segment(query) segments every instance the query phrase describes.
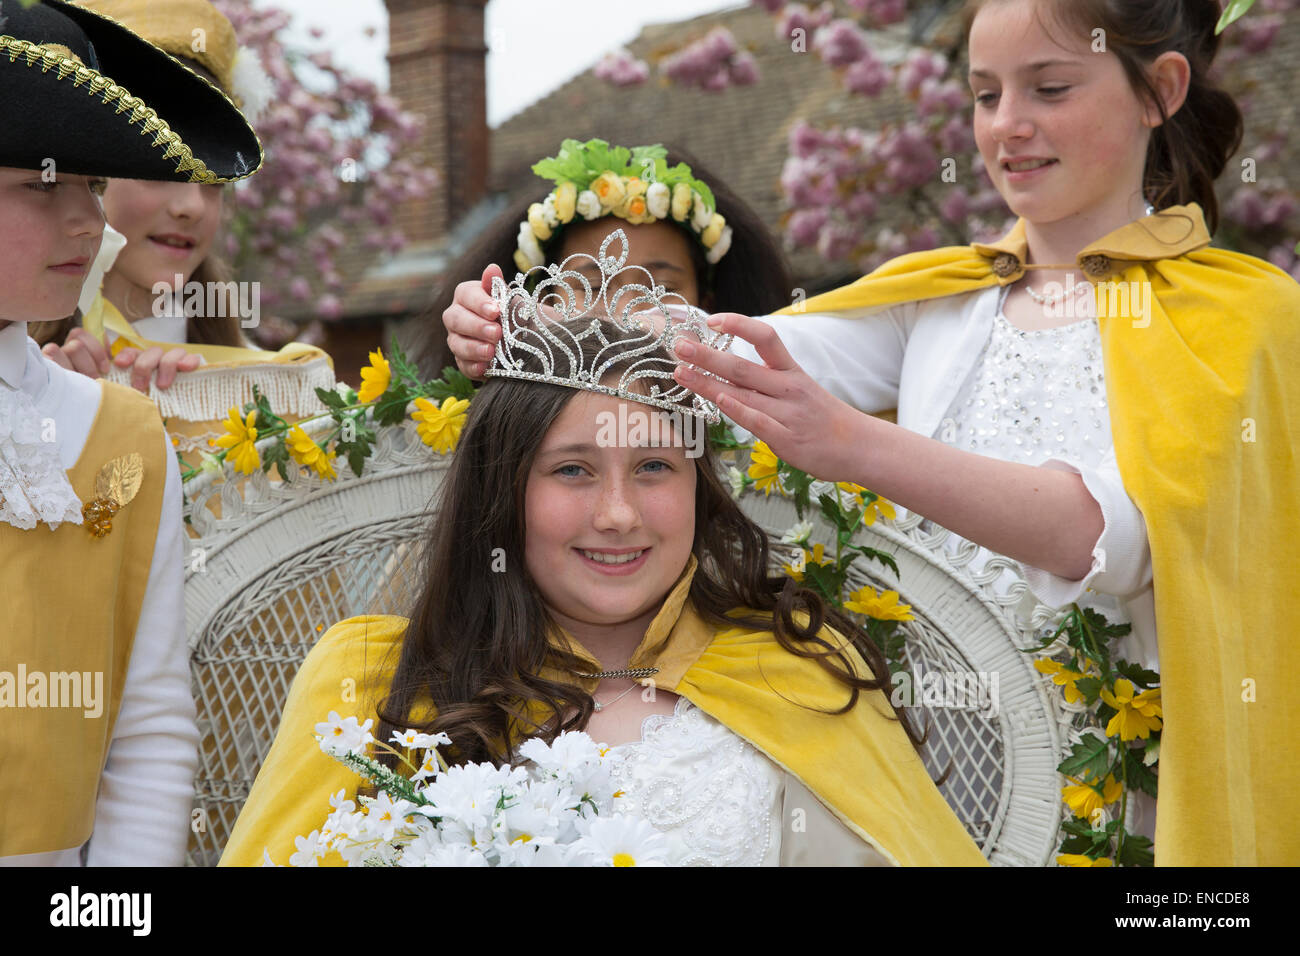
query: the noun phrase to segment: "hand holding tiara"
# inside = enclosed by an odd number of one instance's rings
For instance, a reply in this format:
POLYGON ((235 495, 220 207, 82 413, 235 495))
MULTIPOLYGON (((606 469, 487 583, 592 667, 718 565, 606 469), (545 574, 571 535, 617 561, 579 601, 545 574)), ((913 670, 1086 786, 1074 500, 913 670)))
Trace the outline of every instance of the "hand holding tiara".
POLYGON ((733 313, 720 313, 708 317, 707 324, 728 338, 738 337, 752 344, 765 366, 707 347, 709 343, 675 342, 675 353, 682 361, 675 374, 676 381, 716 406, 730 419, 765 442, 777 457, 822 480, 864 483, 861 465, 864 448, 871 446, 871 428, 888 424, 872 418, 826 391, 795 362, 772 326, 753 318, 733 313))
POLYGON ((643 267, 626 265, 628 245, 625 233, 618 228, 603 240, 597 257, 576 253, 558 264, 533 267, 508 284, 494 277, 491 294, 500 311, 503 332, 485 376, 524 378, 612 395, 679 413, 700 416, 714 424, 721 419, 717 406, 674 379, 674 343, 684 339, 722 352, 729 348, 733 336, 710 331, 704 313, 675 293, 667 293, 643 267), (584 366, 579 342, 594 335, 602 345, 594 362, 584 366), (583 260, 596 263, 602 280, 597 290, 585 276, 571 267, 583 260), (626 365, 614 386, 603 382, 615 360, 626 360, 629 355, 640 359, 626 365), (527 356, 542 365, 542 372, 525 370, 527 356), (612 341, 606 335, 610 324, 622 332, 612 341), (648 392, 640 391, 636 382, 648 387, 648 392))

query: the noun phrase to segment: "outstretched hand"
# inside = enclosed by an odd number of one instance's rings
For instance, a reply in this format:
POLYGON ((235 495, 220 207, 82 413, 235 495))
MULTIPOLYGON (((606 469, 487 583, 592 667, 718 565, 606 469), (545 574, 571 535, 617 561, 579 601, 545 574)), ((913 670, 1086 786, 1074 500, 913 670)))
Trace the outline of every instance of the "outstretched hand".
POLYGON ((796 364, 772 327, 756 319, 735 313, 719 313, 708 318, 711 330, 732 334, 754 345, 765 366, 682 339, 676 344, 677 357, 726 381, 721 382, 693 370, 683 363, 674 373, 677 382, 718 405, 721 412, 766 443, 779 458, 821 480, 850 481, 861 475, 864 414, 829 393, 796 364))

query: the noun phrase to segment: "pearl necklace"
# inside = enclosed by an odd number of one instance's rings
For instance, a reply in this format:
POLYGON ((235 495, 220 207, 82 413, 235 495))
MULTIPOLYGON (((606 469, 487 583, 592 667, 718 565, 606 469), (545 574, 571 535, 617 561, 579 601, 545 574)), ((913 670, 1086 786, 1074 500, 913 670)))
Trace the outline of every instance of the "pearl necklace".
MULTIPOLYGON (((1026 282, 1024 289, 1031 299, 1041 305, 1048 306, 1064 301, 1072 294, 1078 294, 1078 290, 1086 288, 1090 290, 1094 288, 1092 283, 1085 281, 1067 289, 1056 295, 1048 295, 1034 291, 1026 282)), ((1150 216, 1154 214, 1154 207, 1148 203, 1145 208, 1145 215, 1150 216)))

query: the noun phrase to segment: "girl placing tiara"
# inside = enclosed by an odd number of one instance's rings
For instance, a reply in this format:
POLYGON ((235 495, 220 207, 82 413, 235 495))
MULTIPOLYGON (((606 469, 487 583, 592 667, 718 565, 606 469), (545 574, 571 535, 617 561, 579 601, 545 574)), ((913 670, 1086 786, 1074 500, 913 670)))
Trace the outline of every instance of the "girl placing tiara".
POLYGON ((256 171, 261 149, 249 125, 219 92, 134 34, 91 10, 53 0, 34 5, 6 3, 0 23, 0 268, 0 573, 5 583, 5 623, 0 646, 0 865, 180 865, 189 831, 198 741, 182 615, 183 539, 179 472, 154 405, 128 388, 74 374, 44 356, 26 333, 28 324, 71 314, 104 231, 100 198, 106 177, 206 184, 233 181, 256 171))
MULTIPOLYGON (((1300 733, 1295 703, 1300 657, 1282 612, 1300 541, 1294 502, 1300 487, 1292 456, 1300 397, 1286 371, 1300 363, 1300 286, 1266 261, 1209 247, 1218 209, 1212 185, 1241 140, 1241 115, 1232 100, 1208 80, 1220 7, 1216 0, 970 0, 967 15, 975 136, 985 167, 1020 221, 1002 241, 900 256, 851 286, 806 301, 804 314, 721 317, 716 328, 739 336, 734 356, 687 348, 680 357, 731 382, 718 385, 684 368, 677 375, 789 462, 821 478, 856 482, 1021 565, 1036 596, 1055 607, 1101 599, 1133 624, 1122 656, 1160 669, 1163 715, 1159 809, 1154 827, 1157 865, 1300 863, 1300 835, 1289 808, 1300 774, 1287 755, 1300 733), (897 404, 898 426, 861 414, 897 404), (1107 39, 1104 52, 1093 51, 1097 31, 1107 39)), ((477 360, 486 313, 476 322, 446 321, 463 368, 477 360)))
MULTIPOLYGON (((314 647, 294 681, 277 736, 227 844, 222 865, 285 864, 306 835, 317 829, 331 794, 355 791, 361 779, 312 744, 313 729, 328 711, 341 708, 378 722, 380 739, 415 726, 450 735, 449 762, 511 761, 523 740, 582 729, 620 752, 619 786, 634 812, 660 830, 671 846, 668 863, 711 864, 981 865, 985 859, 925 772, 908 719, 887 701, 887 664, 862 630, 791 579, 768 574, 769 541, 720 484, 711 453, 689 458, 681 429, 672 445, 601 441, 602 418, 650 414, 647 366, 669 372, 676 362, 664 348, 645 355, 645 337, 605 323, 606 349, 589 333, 549 370, 533 353, 519 352, 518 377, 492 377, 477 393, 445 481, 422 561, 423 590, 410 617, 354 617, 331 628, 314 647), (340 704, 340 680, 356 680, 355 704, 340 704), (622 395, 593 391, 591 373, 610 360, 600 384, 622 395)), ((703 411, 669 381, 674 410, 690 419, 703 411)), ((589 328, 589 317, 563 325, 573 338, 589 328)))

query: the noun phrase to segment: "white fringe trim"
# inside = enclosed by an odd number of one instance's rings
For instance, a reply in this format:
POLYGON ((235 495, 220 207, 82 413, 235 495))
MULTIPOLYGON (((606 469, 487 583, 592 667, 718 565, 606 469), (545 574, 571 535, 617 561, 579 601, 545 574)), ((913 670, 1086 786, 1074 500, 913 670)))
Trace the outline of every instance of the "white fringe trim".
MULTIPOLYGON (((156 380, 151 381, 148 395, 157 405, 163 418, 175 418, 198 422, 224 419, 232 407, 240 407, 253 400, 253 384, 266 396, 274 413, 300 416, 318 414, 326 410, 315 394, 315 388, 333 389, 336 384, 334 372, 326 356, 303 363, 290 365, 262 363, 236 368, 200 368, 188 373, 180 373, 170 388, 164 390, 157 387, 156 380)), ((131 370, 112 367, 105 378, 109 381, 131 387, 131 370)))

